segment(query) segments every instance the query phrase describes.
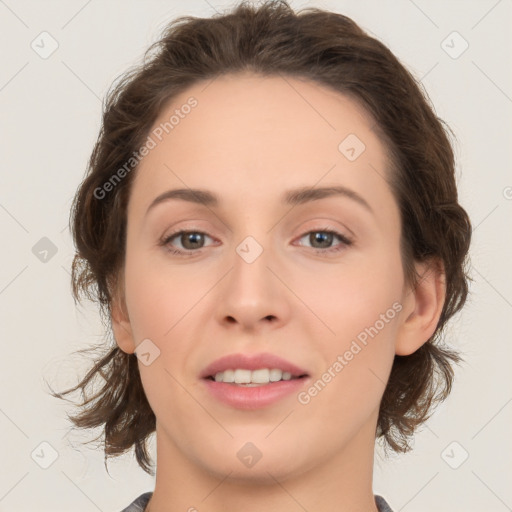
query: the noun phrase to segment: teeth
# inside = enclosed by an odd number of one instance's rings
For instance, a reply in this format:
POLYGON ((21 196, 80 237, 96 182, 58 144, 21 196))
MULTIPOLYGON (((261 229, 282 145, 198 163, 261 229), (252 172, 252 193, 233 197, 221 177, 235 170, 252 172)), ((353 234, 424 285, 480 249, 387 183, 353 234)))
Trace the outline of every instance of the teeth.
POLYGON ((235 381, 235 371, 233 370, 225 370, 227 371, 223 372, 223 377, 222 381, 228 383, 234 383, 235 381))
POLYGON ((259 369, 254 371, 243 369, 228 369, 223 372, 219 372, 213 377, 216 382, 232 383, 242 385, 263 385, 282 380, 289 380, 293 377, 290 372, 284 372, 279 369, 259 369))
POLYGON ((234 380, 236 384, 246 384, 251 382, 251 371, 249 370, 237 369, 234 372, 234 380))

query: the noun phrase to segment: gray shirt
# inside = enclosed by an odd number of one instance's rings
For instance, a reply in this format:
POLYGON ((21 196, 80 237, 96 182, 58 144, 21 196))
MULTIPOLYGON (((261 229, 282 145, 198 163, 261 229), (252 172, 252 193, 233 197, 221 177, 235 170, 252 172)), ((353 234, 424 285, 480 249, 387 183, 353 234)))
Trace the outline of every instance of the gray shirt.
MULTIPOLYGON (((120 512, 144 512, 145 508, 149 501, 152 495, 152 492, 146 492, 140 496, 127 507, 120 512)), ((374 495, 376 504, 379 512, 393 512, 387 503, 384 498, 378 495, 374 495)))

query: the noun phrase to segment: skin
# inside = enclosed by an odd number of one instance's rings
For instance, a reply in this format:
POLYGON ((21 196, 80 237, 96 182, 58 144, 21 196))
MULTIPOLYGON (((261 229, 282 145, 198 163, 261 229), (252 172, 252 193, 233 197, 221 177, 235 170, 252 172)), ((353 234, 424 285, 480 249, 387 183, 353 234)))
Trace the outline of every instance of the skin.
POLYGON ((157 462, 156 486, 148 510, 152 512, 198 511, 223 512, 243 509, 247 512, 317 510, 329 512, 377 512, 372 490, 374 445, 379 406, 396 354, 405 355, 415 352, 435 331, 445 295, 442 273, 424 264, 416 267, 423 277, 414 291, 405 281, 399 246, 401 227, 398 205, 385 178, 389 172, 385 147, 373 130, 373 119, 353 100, 310 81, 247 74, 225 76, 193 86, 165 106, 154 126, 166 121, 192 95, 199 103, 140 163, 128 203, 126 259, 119 293, 111 309, 115 339, 122 350, 130 354, 148 337, 161 353, 148 367, 138 361, 145 393, 156 416, 157 462), (207 391, 198 376, 202 369, 217 358, 230 353, 272 352, 307 370, 310 375, 305 391, 344 353, 359 334, 378 320, 396 302, 402 310, 305 406, 293 394, 262 410, 238 410, 218 402, 207 391), (372 212, 348 197, 335 196, 292 207, 281 202, 283 192, 300 186, 314 188, 339 184, 356 192, 370 205, 372 212), (153 199, 169 189, 204 188, 220 196, 217 208, 174 199, 162 202, 145 214, 153 199), (352 163, 337 148, 347 134, 355 134, 367 147, 352 163), (249 235, 264 249, 261 255, 250 265, 236 253, 236 247, 249 235), (307 234, 328 228, 353 239, 347 247, 336 237, 322 246, 307 234), (263 457, 248 469, 236 455, 247 442, 254 443, 263 457), (158 242, 179 229, 207 233, 192 246, 179 235, 165 247, 158 242), (193 256, 177 256, 168 250, 169 245, 176 249, 196 251, 193 256), (334 253, 315 253, 320 248, 342 248, 334 253))

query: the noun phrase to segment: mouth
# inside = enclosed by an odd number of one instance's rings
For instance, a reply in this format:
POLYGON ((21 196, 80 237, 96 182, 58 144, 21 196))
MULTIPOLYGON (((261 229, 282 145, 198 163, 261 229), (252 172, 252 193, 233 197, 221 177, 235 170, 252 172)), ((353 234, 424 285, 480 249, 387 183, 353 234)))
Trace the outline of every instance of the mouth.
POLYGON ((213 362, 202 371, 200 377, 211 397, 229 407, 240 409, 259 409, 276 404, 287 397, 300 392, 311 379, 307 371, 284 359, 269 353, 251 354, 233 354, 225 356, 213 362))
POLYGON ((214 361, 205 368, 198 377, 211 380, 217 382, 221 382, 240 385, 247 384, 265 385, 276 382, 302 378, 308 376, 308 372, 304 369, 276 355, 268 353, 248 354, 240 354, 235 353, 224 356, 214 361))

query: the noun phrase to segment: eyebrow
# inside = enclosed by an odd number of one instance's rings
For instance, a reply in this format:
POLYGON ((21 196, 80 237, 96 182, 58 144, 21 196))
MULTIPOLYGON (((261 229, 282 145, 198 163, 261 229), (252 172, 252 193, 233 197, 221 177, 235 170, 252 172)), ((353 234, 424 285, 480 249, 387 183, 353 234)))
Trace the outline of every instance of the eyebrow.
MULTIPOLYGON (((374 213, 372 208, 364 198, 354 191, 343 186, 331 186, 317 188, 303 187, 287 191, 282 195, 282 203, 294 206, 304 204, 313 201, 335 196, 349 198, 361 205, 371 213, 374 213)), ((220 202, 218 197, 208 190, 187 188, 169 190, 156 197, 149 206, 146 212, 146 215, 157 205, 170 200, 181 200, 193 203, 201 204, 208 207, 217 207, 220 202)))

